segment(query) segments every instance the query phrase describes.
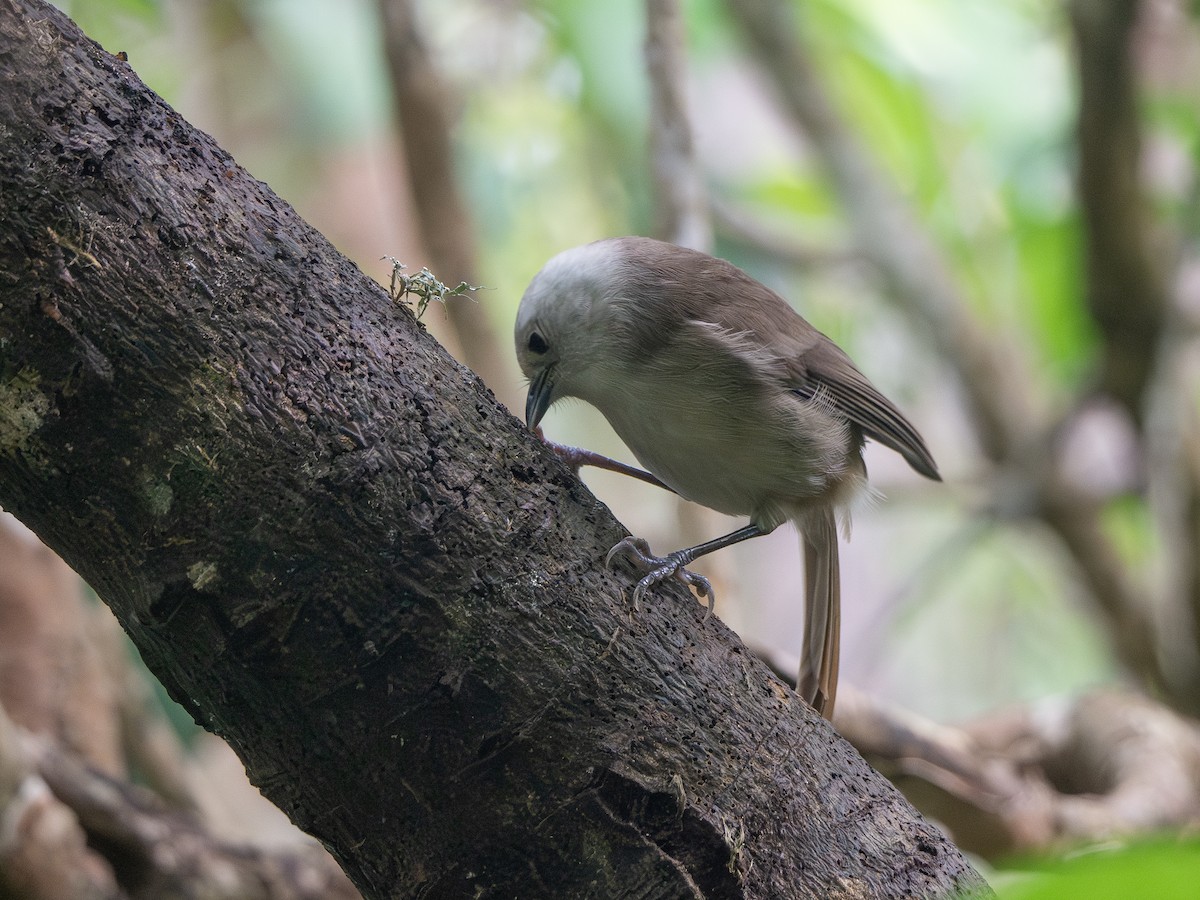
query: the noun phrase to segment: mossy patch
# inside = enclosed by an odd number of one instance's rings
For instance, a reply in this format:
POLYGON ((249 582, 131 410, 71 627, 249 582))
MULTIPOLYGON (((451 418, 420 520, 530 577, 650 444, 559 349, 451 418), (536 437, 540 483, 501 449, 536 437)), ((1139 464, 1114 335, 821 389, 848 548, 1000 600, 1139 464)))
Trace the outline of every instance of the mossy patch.
POLYGON ((51 401, 39 387, 40 379, 36 371, 27 367, 18 371, 15 375, 0 383, 0 453, 10 454, 27 450, 30 439, 41 427, 51 408, 51 401))

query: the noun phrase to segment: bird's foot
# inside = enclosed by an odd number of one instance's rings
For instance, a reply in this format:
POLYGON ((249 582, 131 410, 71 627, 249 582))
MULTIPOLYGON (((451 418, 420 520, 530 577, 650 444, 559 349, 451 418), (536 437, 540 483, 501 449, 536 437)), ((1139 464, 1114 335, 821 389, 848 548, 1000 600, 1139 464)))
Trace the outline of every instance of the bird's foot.
POLYGON ((708 610, 706 618, 713 612, 715 595, 708 579, 684 568, 691 558, 681 550, 662 557, 653 555, 646 539, 629 536, 612 547, 605 558, 606 567, 610 567, 615 555, 624 555, 646 573, 633 588, 632 597, 635 609, 640 609, 640 600, 648 589, 672 577, 695 589, 699 596, 708 599, 708 610))

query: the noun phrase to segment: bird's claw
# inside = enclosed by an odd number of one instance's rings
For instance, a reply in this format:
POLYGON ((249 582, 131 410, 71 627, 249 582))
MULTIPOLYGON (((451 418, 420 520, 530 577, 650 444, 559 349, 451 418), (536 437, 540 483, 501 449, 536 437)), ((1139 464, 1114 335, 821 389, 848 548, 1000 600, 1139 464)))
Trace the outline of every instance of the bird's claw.
POLYGON ((610 567, 614 557, 619 554, 627 557, 639 568, 647 572, 633 588, 632 599, 635 609, 640 609, 640 602, 647 590, 669 578, 674 577, 696 591, 699 596, 708 599, 708 608, 705 618, 712 614, 715 602, 715 596, 711 584, 707 578, 686 569, 687 557, 678 552, 661 557, 653 554, 646 539, 630 536, 620 541, 609 550, 605 560, 606 567, 610 567))

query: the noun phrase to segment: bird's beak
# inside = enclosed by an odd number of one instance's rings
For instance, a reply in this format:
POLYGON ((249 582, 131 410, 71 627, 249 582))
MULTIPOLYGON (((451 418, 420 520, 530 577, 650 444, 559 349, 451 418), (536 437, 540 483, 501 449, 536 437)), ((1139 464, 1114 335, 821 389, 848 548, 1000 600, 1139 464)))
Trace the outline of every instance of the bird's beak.
POLYGON ((539 371, 533 379, 529 387, 525 413, 527 426, 532 430, 537 427, 552 402, 553 387, 552 366, 547 366, 539 371))

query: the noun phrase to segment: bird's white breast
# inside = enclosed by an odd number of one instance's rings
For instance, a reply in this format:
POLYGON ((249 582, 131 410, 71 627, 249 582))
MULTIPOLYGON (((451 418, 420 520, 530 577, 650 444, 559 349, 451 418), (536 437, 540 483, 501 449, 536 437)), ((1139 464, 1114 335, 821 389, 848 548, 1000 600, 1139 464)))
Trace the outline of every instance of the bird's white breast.
POLYGON ((829 418, 817 407, 781 388, 773 390, 748 385, 731 393, 727 380, 710 371, 670 372, 645 370, 600 372, 577 394, 599 408, 644 467, 686 498, 729 515, 749 515, 757 523, 773 527, 792 515, 794 510, 826 495, 830 487, 830 461, 845 456, 844 446, 834 447, 842 430, 836 422, 814 421, 814 417, 829 418))

